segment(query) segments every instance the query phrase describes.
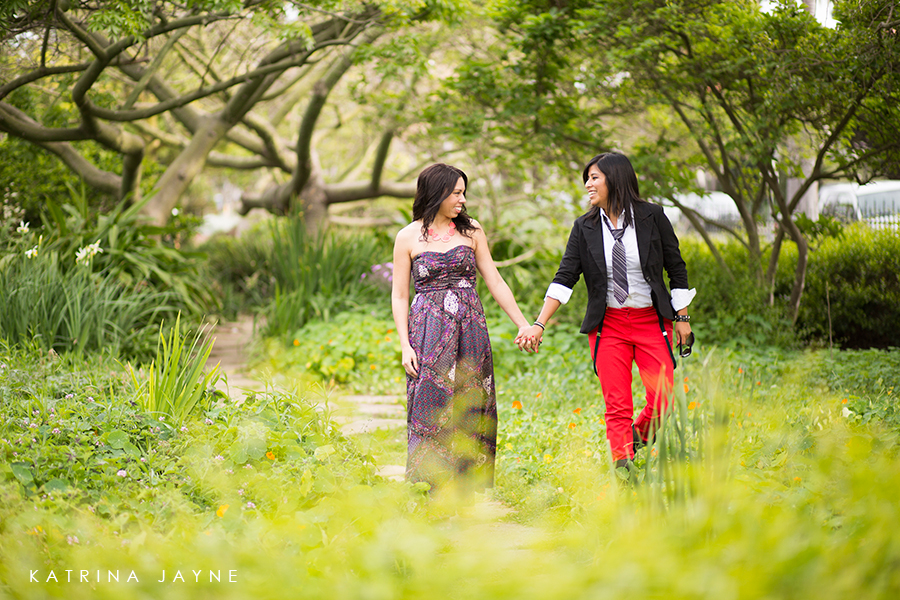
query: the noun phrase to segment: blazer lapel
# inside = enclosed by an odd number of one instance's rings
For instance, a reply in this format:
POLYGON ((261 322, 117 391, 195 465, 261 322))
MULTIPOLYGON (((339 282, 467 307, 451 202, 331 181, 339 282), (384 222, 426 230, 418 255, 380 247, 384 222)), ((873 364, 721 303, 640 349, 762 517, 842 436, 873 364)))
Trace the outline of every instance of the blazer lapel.
POLYGON ((646 267, 646 262, 649 254, 649 250, 652 227, 652 212, 643 210, 642 204, 634 203, 634 210, 635 230, 638 244, 640 260, 642 268, 646 267))
POLYGON ((604 241, 603 231, 599 229, 597 224, 586 218, 584 225, 586 242, 590 253, 599 267, 601 273, 606 276, 607 270, 605 258, 604 241))

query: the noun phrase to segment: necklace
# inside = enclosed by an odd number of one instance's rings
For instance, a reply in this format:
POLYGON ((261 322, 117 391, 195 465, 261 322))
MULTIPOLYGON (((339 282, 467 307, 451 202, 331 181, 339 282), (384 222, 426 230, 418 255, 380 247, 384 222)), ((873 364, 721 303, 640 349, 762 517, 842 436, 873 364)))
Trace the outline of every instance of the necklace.
POLYGON ((456 225, 451 220, 448 230, 446 234, 442 235, 437 234, 434 228, 429 228, 428 233, 429 241, 438 242, 436 241, 449 242, 451 237, 455 235, 456 231, 456 225))

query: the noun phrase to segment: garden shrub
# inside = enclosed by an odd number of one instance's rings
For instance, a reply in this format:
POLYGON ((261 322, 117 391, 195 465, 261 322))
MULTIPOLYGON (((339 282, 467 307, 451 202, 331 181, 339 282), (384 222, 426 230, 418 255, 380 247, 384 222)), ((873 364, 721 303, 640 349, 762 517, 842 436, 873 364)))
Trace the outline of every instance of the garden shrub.
POLYGON ((733 279, 720 267, 704 242, 696 236, 683 236, 680 241, 681 252, 687 267, 690 287, 696 288, 698 292, 690 307, 691 323, 699 342, 732 347, 749 347, 773 344, 788 347, 796 345, 789 318, 782 298, 777 299, 775 307, 768 304, 768 292, 759 282, 756 268, 749 260, 746 248, 733 240, 717 243, 717 248, 731 271, 733 279))
POLYGON ((270 219, 236 239, 218 235, 201 247, 210 257, 209 272, 228 301, 230 315, 249 310, 258 311, 266 317, 265 334, 272 337, 284 337, 292 334, 312 320, 328 320, 345 310, 375 305, 390 306, 390 272, 391 240, 382 232, 348 235, 332 230, 315 235, 309 234, 301 217, 270 219))
MULTIPOLYGON (((847 228, 840 238, 826 238, 810 255, 805 288, 797 324, 807 339, 829 340, 829 301, 831 329, 834 343, 847 348, 883 348, 900 345, 896 327, 900 324, 900 233, 890 229, 872 229, 860 223, 847 228)), ((787 261, 780 265, 779 284, 782 288, 788 287, 796 260, 796 248, 792 245, 785 248, 787 261)))
POLYGON ((401 362, 400 343, 391 318, 383 311, 339 313, 330 320, 311 320, 290 335, 267 340, 264 362, 257 363, 257 368, 270 367, 277 372, 301 372, 315 381, 346 385, 359 391, 395 394, 405 393, 405 376, 401 362))
POLYGON ((184 252, 158 242, 157 235, 176 232, 172 229, 149 227, 139 215, 139 205, 129 206, 123 201, 102 215, 92 213, 83 194, 73 193, 71 202, 60 206, 48 201, 44 227, 34 227, 17 218, 22 212, 5 206, 0 229, 0 330, 5 339, 22 344, 36 339, 45 350, 81 352, 103 350, 126 357, 145 358, 153 351, 159 321, 182 312, 195 318, 216 304, 203 278, 198 276, 198 255, 184 252))

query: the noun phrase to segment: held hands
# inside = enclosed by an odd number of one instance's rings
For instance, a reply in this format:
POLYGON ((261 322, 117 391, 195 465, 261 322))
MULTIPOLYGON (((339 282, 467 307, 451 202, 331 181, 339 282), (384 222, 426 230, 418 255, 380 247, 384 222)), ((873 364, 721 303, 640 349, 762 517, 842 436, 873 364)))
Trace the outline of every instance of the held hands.
POLYGON ((418 377, 418 361, 416 353, 409 343, 402 345, 401 350, 401 362, 407 374, 413 377, 418 377))
POLYGON ((542 340, 543 329, 535 324, 531 326, 524 326, 519 329, 515 342, 521 350, 528 352, 538 352, 538 348, 542 340))

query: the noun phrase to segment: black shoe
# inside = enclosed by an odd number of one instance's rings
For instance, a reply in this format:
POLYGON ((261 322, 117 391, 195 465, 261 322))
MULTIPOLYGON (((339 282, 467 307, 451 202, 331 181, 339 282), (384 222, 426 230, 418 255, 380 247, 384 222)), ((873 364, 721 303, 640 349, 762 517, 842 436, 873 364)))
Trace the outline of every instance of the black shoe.
POLYGON ((632 426, 633 440, 633 449, 635 453, 639 450, 645 447, 648 444, 642 438, 635 426, 632 426))
POLYGON ((633 449, 635 453, 639 450, 649 445, 651 446, 655 443, 655 439, 656 435, 655 433, 649 441, 645 441, 641 436, 635 426, 632 426, 633 440, 633 449))
POLYGON ((620 459, 615 462, 614 472, 620 483, 631 486, 637 485, 637 474, 632 460, 628 459, 620 459))

